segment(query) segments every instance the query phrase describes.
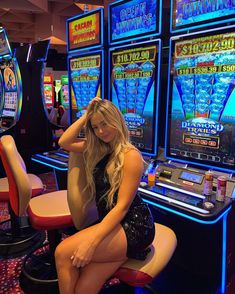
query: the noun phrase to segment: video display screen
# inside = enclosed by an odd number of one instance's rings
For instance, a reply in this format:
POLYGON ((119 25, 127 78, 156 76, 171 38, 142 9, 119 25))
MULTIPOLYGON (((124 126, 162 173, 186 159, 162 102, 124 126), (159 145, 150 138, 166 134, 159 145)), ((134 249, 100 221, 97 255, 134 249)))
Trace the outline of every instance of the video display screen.
POLYGON ((208 166, 215 166, 222 169, 235 170, 235 93, 234 89, 235 85, 235 27, 229 29, 212 31, 171 38, 171 62, 170 66, 168 108, 167 132, 166 153, 166 157, 197 163, 208 166))
POLYGON ((117 1, 109 5, 109 40, 110 44, 133 39, 149 36, 155 36, 161 34, 161 14, 162 0, 128 0, 126 1, 117 1))
POLYGON ((93 98, 97 96, 103 98, 103 54, 100 50, 100 52, 95 52, 84 55, 74 56, 69 58, 69 79, 71 87, 71 91, 70 95, 72 100, 72 122, 81 117, 85 111, 89 103, 93 98))
POLYGON ((18 100, 19 99, 18 94, 17 84, 16 71, 15 65, 13 61, 6 61, 0 65, 1 72, 3 79, 3 93, 4 93, 3 97, 4 103, 3 101, 2 117, 14 117, 16 113, 17 110, 18 100))
POLYGON ((53 85, 51 84, 44 84, 44 99, 46 106, 53 106, 54 103, 53 98, 53 85))
POLYGON ((86 49, 103 45, 103 9, 97 9, 90 12, 68 19, 67 24, 67 40, 68 52, 72 52, 81 49, 86 49))
POLYGON ((68 75, 62 75, 61 78, 61 93, 60 91, 61 95, 60 94, 61 98, 61 104, 66 108, 70 107, 69 106, 69 92, 68 79, 68 75))
POLYGON ((150 155, 156 154, 157 142, 157 120, 156 118, 158 102, 159 73, 160 63, 160 52, 161 40, 156 40, 153 42, 146 42, 133 45, 118 47, 110 49, 110 58, 109 62, 110 66, 110 100, 119 108, 123 115, 130 133, 131 142, 142 152, 150 155))
POLYGON ((0 56, 9 55, 11 55, 12 54, 10 46, 7 38, 6 33, 4 29, 0 29, 0 56))
POLYGON ((231 0, 210 0, 212 1, 204 0, 172 0, 171 7, 172 28, 171 29, 172 31, 189 30, 195 28, 220 24, 224 22, 234 21, 235 9, 235 1, 231 0))
POLYGON ((69 90, 68 85, 62 85, 61 90, 61 104, 66 108, 70 107, 69 106, 69 90))

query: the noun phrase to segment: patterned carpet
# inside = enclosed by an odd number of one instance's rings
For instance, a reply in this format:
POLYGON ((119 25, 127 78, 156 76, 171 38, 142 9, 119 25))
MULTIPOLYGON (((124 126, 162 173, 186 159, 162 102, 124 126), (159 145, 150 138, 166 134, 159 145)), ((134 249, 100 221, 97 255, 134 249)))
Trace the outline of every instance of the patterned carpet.
MULTIPOLYGON (((21 289, 19 283, 19 276, 21 272, 21 269, 24 258, 24 256, 20 256, 22 257, 4 259, 4 258, 0 257, 0 294, 24 294, 24 293, 21 289)), ((53 173, 45 173, 47 174, 42 174, 38 176, 42 179, 43 184, 47 187, 45 192, 51 192, 56 190, 56 185, 53 173)), ((8 212, 7 203, 1 202, 0 203, 0 221, 6 220, 9 216, 8 212)))

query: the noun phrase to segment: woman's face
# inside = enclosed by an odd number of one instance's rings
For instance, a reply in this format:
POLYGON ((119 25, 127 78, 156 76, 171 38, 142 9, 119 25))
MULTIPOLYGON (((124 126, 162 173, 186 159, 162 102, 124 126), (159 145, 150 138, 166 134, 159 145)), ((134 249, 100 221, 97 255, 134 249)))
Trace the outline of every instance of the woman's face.
POLYGON ((107 124, 103 115, 99 113, 96 113, 92 116, 91 121, 91 126, 95 134, 99 139, 108 144, 109 143, 113 141, 116 136, 117 132, 117 130, 107 124))

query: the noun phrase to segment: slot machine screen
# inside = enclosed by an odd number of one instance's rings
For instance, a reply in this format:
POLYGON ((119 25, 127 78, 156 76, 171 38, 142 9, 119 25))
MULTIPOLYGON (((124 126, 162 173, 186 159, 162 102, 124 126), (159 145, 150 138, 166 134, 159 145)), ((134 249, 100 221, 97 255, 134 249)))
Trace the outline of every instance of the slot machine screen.
POLYGON ((12 54, 10 46, 8 40, 5 29, 0 29, 0 56, 10 55, 12 54))
POLYGON ((8 61, 4 61, 6 62, 1 65, 1 71, 3 78, 3 91, 4 93, 3 98, 4 102, 3 103, 3 107, 1 116, 4 117, 15 117, 17 109, 17 105, 19 97, 18 96, 17 84, 16 73, 16 69, 14 65, 14 62, 8 61))
POLYGON ((44 101, 46 105, 46 107, 53 106, 54 106, 54 90, 53 81, 53 77, 50 73, 50 75, 44 75, 44 82, 43 86, 44 90, 44 101))
POLYGON ((134 45, 122 46, 110 49, 109 56, 110 71, 109 76, 110 78, 109 87, 110 100, 119 108, 123 115, 130 133, 131 142, 144 154, 149 155, 156 155, 157 151, 157 123, 158 101, 159 76, 160 64, 161 40, 158 40, 139 43, 134 45))
POLYGON ((161 14, 162 0, 130 0, 124 1, 122 0, 109 4, 109 42, 111 44, 124 42, 126 41, 160 35, 161 31, 161 14))
POLYGON ((101 47, 103 44, 103 9, 100 8, 84 14, 71 18, 67 20, 67 48, 69 53, 79 50, 85 49, 85 50, 93 48, 101 47))
POLYGON ((51 84, 44 84, 44 98, 46 106, 53 106, 54 102, 53 104, 54 101, 53 100, 53 85, 51 84))
POLYGON ((218 30, 190 34, 171 38, 170 43, 170 64, 168 98, 168 108, 166 144, 166 157, 184 162, 195 163, 204 166, 213 166, 219 169, 226 170, 235 170, 235 164, 235 81, 235 26, 218 30))
POLYGON ((71 103, 72 109, 72 117, 71 122, 73 122, 77 119, 81 117, 85 111, 89 103, 93 98, 97 96, 103 98, 103 61, 103 51, 98 51, 81 55, 73 56, 69 57, 68 61, 69 67, 69 77, 70 87, 69 85, 71 103))
POLYGON ((222 0, 218 1, 212 1, 202 0, 198 1, 192 0, 171 0, 171 31, 174 32, 193 29, 200 28, 200 27, 221 25, 221 23, 230 22, 234 22, 235 20, 234 16, 235 12, 235 1, 222 0))
POLYGON ((70 107, 69 106, 69 91, 68 80, 68 76, 66 75, 62 75, 61 78, 61 104, 66 108, 70 107))
POLYGON ((45 41, 40 41, 31 45, 30 51, 28 59, 29 62, 45 61, 47 58, 47 56, 50 44, 50 40, 43 40, 45 41))

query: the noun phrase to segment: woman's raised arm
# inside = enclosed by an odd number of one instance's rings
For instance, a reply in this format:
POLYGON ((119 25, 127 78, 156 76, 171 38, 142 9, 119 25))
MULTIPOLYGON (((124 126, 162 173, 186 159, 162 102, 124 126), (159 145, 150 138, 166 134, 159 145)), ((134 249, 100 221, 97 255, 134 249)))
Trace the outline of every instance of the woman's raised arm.
POLYGON ((58 144, 63 148, 68 151, 79 152, 83 152, 85 148, 85 145, 86 139, 82 138, 78 138, 78 136, 79 134, 86 122, 86 113, 82 116, 69 127, 63 134, 60 138, 58 144))

